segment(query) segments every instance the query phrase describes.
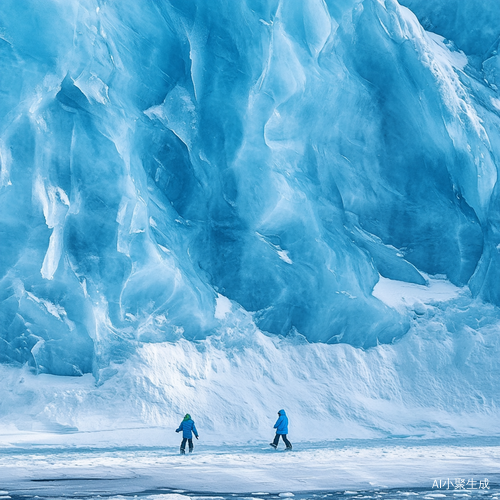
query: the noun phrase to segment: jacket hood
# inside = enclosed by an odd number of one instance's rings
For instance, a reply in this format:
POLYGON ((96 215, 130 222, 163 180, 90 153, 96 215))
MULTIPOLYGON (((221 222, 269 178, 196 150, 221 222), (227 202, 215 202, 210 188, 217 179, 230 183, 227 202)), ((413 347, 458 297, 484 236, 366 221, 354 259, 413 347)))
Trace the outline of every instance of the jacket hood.
POLYGON ((281 415, 285 416, 286 414, 286 413, 284 409, 280 409, 282 410, 279 410, 278 414, 281 415))
POLYGON ((184 417, 183 421, 184 419, 184 421, 192 419, 190 418, 192 417, 188 414, 187 413, 184 417))

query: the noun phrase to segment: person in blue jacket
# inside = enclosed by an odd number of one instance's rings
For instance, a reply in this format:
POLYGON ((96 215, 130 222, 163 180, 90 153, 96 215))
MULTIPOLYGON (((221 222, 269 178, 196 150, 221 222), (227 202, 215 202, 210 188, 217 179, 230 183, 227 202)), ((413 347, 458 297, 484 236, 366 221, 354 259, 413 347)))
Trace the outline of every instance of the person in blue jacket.
POLYGON ((183 432, 183 439, 180 446, 180 453, 185 455, 185 451, 186 441, 187 441, 189 445, 189 452, 192 453, 194 446, 193 447, 192 432, 198 440, 199 436, 194 422, 189 414, 185 414, 184 418, 176 432, 183 432))
POLYGON ((276 434, 274 440, 270 445, 276 449, 278 445, 280 436, 281 436, 286 446, 287 451, 292 449, 292 445, 287 438, 288 430, 288 418, 286 415, 285 410, 281 409, 278 413, 279 417, 274 426, 276 430, 276 434))

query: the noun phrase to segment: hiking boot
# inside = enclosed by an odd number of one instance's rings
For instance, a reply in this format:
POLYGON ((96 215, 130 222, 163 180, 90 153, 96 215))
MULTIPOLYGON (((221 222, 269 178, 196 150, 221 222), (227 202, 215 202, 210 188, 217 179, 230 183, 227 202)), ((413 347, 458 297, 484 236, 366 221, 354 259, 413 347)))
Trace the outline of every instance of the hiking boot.
POLYGON ((271 446, 275 449, 277 449, 277 445, 273 443, 270 443, 270 447, 271 446))
POLYGON ((292 445, 288 446, 286 446, 286 450, 292 450, 292 445))
POLYGON ((180 449, 180 454, 183 455, 185 454, 185 449, 180 448, 182 449, 180 449))

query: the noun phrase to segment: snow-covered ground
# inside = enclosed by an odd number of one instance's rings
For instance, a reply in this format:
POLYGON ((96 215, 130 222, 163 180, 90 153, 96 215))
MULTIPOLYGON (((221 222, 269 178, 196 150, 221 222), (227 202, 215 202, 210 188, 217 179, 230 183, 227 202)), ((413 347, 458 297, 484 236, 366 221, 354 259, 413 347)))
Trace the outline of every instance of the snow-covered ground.
POLYGON ((115 365, 108 379, 97 382, 90 374, 80 377, 36 376, 26 368, 0 367, 0 481, 1 496, 21 499, 21 495, 59 498, 63 496, 134 495, 180 500, 191 492, 248 495, 252 493, 320 495, 335 491, 335 495, 374 497, 399 498, 415 494, 429 499, 451 494, 493 496, 500 479, 500 448, 498 402, 498 314, 497 308, 472 299, 466 288, 458 289, 445 280, 428 278, 426 287, 381 278, 373 293, 390 307, 409 311, 413 318, 409 333, 394 343, 365 350, 346 345, 310 344, 301 337, 277 338, 260 333, 248 315, 222 299, 218 312, 225 322, 226 334, 197 342, 146 344, 123 365, 115 365), (174 431, 186 410, 193 415, 200 433, 193 456, 178 456, 179 437, 174 431), (294 445, 293 452, 276 452, 269 447, 278 408, 285 407, 290 417, 290 438, 294 445), (459 480, 474 481, 475 488, 467 492, 433 487, 434 481, 459 480), (479 481, 489 481, 490 489, 478 489, 479 481))
MULTIPOLYGON (((377 497, 403 498, 413 493, 430 499, 459 494, 465 497, 477 494, 490 496, 499 494, 498 484, 500 480, 500 438, 480 438, 456 440, 353 440, 317 443, 296 443, 293 452, 274 451, 265 443, 236 447, 211 447, 197 441, 194 455, 179 456, 177 448, 76 449, 64 447, 35 449, 16 447, 3 448, 0 452, 0 487, 6 496, 22 495, 48 497, 70 496, 83 497, 119 494, 145 496, 145 492, 182 493, 188 497, 188 492, 230 494, 253 494, 257 498, 272 494, 292 493, 299 496, 307 492, 336 492, 355 497, 357 492, 365 498, 369 492, 377 497), (462 479, 464 489, 454 489, 458 479, 462 479)), ((160 496, 166 500, 181 500, 170 496, 160 496)))

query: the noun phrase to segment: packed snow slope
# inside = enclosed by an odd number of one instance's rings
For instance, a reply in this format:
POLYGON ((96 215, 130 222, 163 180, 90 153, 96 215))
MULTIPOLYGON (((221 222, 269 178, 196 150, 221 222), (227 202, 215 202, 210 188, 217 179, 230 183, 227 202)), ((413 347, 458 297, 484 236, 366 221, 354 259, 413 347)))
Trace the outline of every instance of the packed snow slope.
POLYGON ((453 430, 486 432, 498 413, 499 397, 492 384, 498 374, 500 283, 500 247, 498 170, 500 154, 500 119, 499 1, 406 0, 407 8, 392 0, 241 0, 147 0, 134 1, 79 0, 3 1, 0 12, 0 361, 5 364, 0 413, 6 423, 16 412, 69 428, 100 424, 111 407, 140 422, 170 425, 191 404, 206 417, 205 426, 224 416, 237 427, 260 428, 268 404, 276 404, 276 395, 305 422, 313 416, 342 424, 394 432, 401 424, 406 430, 437 424, 443 414, 453 430), (437 277, 454 293, 436 298, 431 276, 437 277), (78 376, 92 374, 57 382, 50 375, 78 376))
POLYGON ((382 278, 374 293, 400 312, 413 315, 410 331, 399 341, 364 350, 345 344, 310 343, 298 334, 282 337, 266 335, 257 329, 249 313, 218 299, 217 313, 223 326, 219 332, 197 343, 182 339, 176 342, 144 343, 126 362, 101 370, 97 385, 93 376, 69 377, 32 373, 28 368, 0 367, 0 435, 3 446, 19 445, 140 446, 179 445, 179 435, 174 432, 187 411, 193 416, 202 439, 195 445, 230 443, 269 443, 279 408, 285 408, 290 420, 289 436, 292 441, 321 441, 342 438, 381 438, 394 437, 449 438, 458 436, 499 435, 499 408, 500 348, 497 307, 471 301, 470 295, 446 282, 431 280, 430 286, 411 285, 382 278))

